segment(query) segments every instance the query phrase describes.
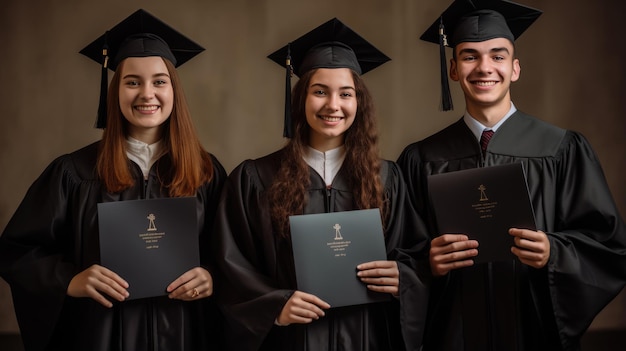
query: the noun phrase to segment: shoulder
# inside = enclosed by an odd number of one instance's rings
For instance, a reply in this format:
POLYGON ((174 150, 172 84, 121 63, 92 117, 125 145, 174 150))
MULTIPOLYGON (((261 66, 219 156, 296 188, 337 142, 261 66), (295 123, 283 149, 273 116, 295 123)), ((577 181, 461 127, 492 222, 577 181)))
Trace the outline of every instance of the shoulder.
POLYGON ((399 167, 397 163, 393 161, 385 159, 381 159, 380 162, 381 172, 381 176, 384 176, 388 177, 389 175, 393 175, 399 173, 399 167))
POLYGON ((594 161, 599 163, 598 158, 590 143, 582 133, 575 131, 569 130, 565 130, 565 132, 559 147, 559 153, 565 157, 569 156, 579 160, 586 159, 590 159, 594 161))
POLYGON ((477 143, 471 131, 461 119, 443 129, 421 140, 408 145, 403 151, 399 160, 401 164, 417 162, 423 162, 452 159, 465 157, 473 154, 476 152, 475 148, 467 145, 473 145, 477 143))
POLYGON ((383 183, 386 188, 397 188, 398 186, 402 186, 404 182, 401 170, 399 164, 391 160, 381 159, 381 168, 380 172, 382 185, 383 183))
POLYGON ((418 143, 423 146, 427 146, 436 145, 438 146, 444 142, 449 142, 449 137, 454 136, 463 135, 472 136, 471 132, 465 123, 462 118, 461 118, 443 129, 427 137, 418 143))
POLYGON ((95 170, 98 155, 99 141, 98 141, 67 154, 61 155, 51 162, 47 169, 49 171, 61 172, 68 176, 76 178, 76 180, 86 180, 95 179, 96 175, 95 170))
POLYGON ((232 178, 244 179, 262 188, 266 188, 270 186, 276 173, 280 167, 282 158, 283 149, 281 149, 265 156, 255 159, 248 159, 243 161, 235 168, 231 174, 232 178))
POLYGON ((556 155, 562 148, 563 143, 567 138, 568 131, 532 116, 526 114, 522 112, 518 111, 510 118, 505 122, 492 139, 492 151, 496 153, 507 154, 526 157, 551 157, 556 155))
POLYGON ((221 179, 226 178, 227 174, 227 173, 221 162, 219 160, 214 154, 207 152, 208 156, 211 160, 211 161, 213 168, 214 175, 219 179, 221 179))

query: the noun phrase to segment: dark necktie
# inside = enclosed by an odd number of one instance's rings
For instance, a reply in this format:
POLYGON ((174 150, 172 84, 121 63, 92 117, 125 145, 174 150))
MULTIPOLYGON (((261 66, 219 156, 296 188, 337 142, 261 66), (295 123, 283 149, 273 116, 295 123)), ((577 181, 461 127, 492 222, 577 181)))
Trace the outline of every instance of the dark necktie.
POLYGON ((482 133, 480 140, 480 143, 483 154, 485 154, 487 147, 488 144, 490 140, 494 133, 494 131, 492 130, 484 130, 482 133))

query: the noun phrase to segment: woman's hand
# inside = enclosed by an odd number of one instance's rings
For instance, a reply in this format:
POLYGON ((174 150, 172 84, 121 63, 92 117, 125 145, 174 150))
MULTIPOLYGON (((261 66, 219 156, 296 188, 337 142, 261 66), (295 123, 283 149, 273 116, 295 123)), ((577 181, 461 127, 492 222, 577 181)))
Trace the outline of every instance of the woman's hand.
POLYGON ((112 302, 107 299, 104 294, 118 301, 124 301, 129 295, 127 288, 129 287, 128 283, 112 271, 100 265, 95 264, 73 277, 67 289, 67 295, 78 298, 83 297, 90 297, 102 305, 109 308, 113 306, 112 302))
POLYGON ((376 292, 387 293, 397 296, 399 292, 399 271, 396 261, 373 261, 358 265, 357 268, 359 271, 357 274, 361 281, 367 284, 368 289, 376 292))
POLYGON ((303 324, 307 324, 324 316, 325 314, 323 310, 330 308, 330 305, 317 297, 317 296, 299 291, 295 291, 286 303, 276 321, 279 325, 284 326, 294 323, 303 324))
POLYGON ((213 280, 211 274, 205 269, 201 267, 195 267, 183 274, 175 280, 167 287, 168 297, 172 299, 177 299, 187 301, 195 300, 208 297, 213 294, 213 280))

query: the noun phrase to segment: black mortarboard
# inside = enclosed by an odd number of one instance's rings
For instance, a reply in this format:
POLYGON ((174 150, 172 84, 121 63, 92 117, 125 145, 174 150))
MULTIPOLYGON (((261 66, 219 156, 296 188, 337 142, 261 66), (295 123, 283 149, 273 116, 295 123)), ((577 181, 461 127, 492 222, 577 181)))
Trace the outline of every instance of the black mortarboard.
POLYGON ((107 68, 114 71, 122 60, 129 57, 142 57, 157 56, 169 59, 177 68, 205 49, 200 46, 157 18, 140 8, 80 51, 84 55, 99 63, 102 67, 100 100, 96 128, 104 128, 106 124, 106 106, 108 83, 108 73, 107 68))
POLYGON ((359 35, 335 17, 293 41, 268 56, 273 61, 286 68, 286 90, 284 136, 290 138, 292 133, 291 122, 291 76, 294 72, 299 76, 312 69, 319 68, 349 68, 361 75, 373 69, 390 60, 388 57, 359 35))
POLYGON ((513 42, 541 15, 542 11, 506 0, 455 0, 422 35, 419 39, 440 45, 440 50, 442 94, 442 109, 446 111, 452 109, 452 102, 449 89, 447 71, 447 64, 445 56, 445 46, 454 47, 461 42, 479 42, 497 38, 505 38, 513 42))

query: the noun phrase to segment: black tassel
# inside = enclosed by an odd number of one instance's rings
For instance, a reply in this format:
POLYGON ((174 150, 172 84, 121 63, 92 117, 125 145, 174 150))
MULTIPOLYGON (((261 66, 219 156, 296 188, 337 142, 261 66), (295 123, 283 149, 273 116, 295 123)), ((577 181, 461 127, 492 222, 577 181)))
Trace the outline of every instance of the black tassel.
POLYGON ((103 129, 106 127, 107 113, 107 106, 108 84, 108 62, 109 58, 108 53, 107 32, 105 35, 105 42, 102 49, 103 61, 101 71, 101 78, 100 95, 98 111, 97 119, 95 128, 103 129))
POLYGON ((448 76, 446 55, 445 51, 445 47, 448 46, 446 34, 444 32, 444 26, 441 18, 440 20, 439 31, 440 64, 440 70, 441 92, 441 104, 440 109, 444 111, 448 111, 453 109, 453 105, 450 90, 448 76))
POLYGON ((291 77, 293 73, 293 68, 291 64, 290 48, 290 44, 288 44, 287 47, 286 67, 285 88, 285 99, 284 122, 284 126, 283 137, 291 138, 293 134, 292 120, 291 115, 291 77))

